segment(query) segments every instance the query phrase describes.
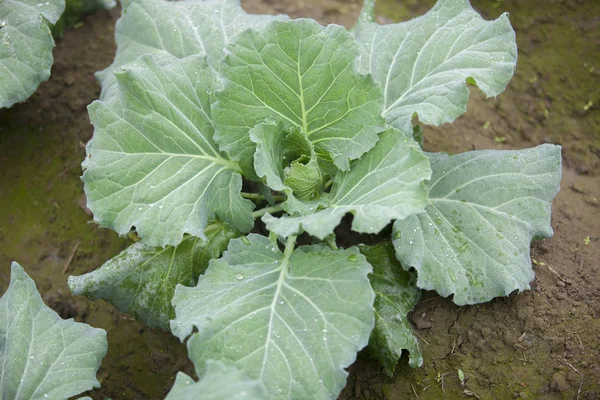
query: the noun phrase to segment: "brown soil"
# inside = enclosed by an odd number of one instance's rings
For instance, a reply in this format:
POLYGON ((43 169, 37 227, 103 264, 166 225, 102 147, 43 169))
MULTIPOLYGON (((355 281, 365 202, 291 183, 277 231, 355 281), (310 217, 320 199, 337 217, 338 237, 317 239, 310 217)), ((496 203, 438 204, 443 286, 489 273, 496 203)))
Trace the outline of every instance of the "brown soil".
MULTIPOLYGON (((342 399, 450 399, 468 397, 487 399, 527 398, 538 399, 600 399, 600 133, 600 50, 600 2, 575 0, 547 0, 535 2, 473 0, 473 5, 489 20, 508 10, 519 41, 520 58, 516 75, 504 95, 486 101, 474 88, 468 112, 453 124, 424 130, 426 150, 455 152, 487 148, 525 148, 545 142, 563 144, 564 170, 561 191, 553 205, 554 238, 534 243, 532 251, 536 274, 533 290, 477 306, 459 307, 429 292, 412 315, 415 331, 419 335, 425 361, 422 368, 410 370, 404 356, 393 378, 384 375, 380 366, 363 353, 353 367, 342 399), (459 381, 458 370, 464 371, 465 381, 459 381)), ((46 302, 64 317, 71 317, 108 330, 109 352, 98 375, 103 387, 90 393, 94 399, 162 399, 169 388, 177 370, 192 371, 183 345, 166 333, 145 328, 102 301, 94 302, 70 297, 65 278, 92 270, 117 253, 128 242, 92 224, 81 202, 80 162, 84 156, 83 146, 93 133, 85 107, 100 94, 92 73, 109 65, 114 53, 113 27, 119 12, 98 12, 85 20, 82 27, 68 32, 57 43, 52 76, 28 102, 0 112, 0 194, 0 294, 8 287, 10 261, 19 261, 36 282, 46 302), (73 254, 67 275, 61 272, 73 254)), ((243 1, 249 12, 281 12, 351 26, 359 9, 358 2, 330 0, 243 1)), ((382 1, 377 11, 381 21, 408 19, 427 11, 433 1, 382 1)))

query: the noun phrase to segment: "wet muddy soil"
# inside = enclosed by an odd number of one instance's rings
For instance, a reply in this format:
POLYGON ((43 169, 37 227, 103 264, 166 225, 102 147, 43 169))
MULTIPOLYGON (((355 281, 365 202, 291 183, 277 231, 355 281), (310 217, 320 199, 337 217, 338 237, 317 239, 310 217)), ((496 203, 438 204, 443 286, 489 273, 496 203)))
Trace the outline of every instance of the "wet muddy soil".
MULTIPOLYGON (((529 147, 546 142, 563 145, 564 170, 560 191, 553 205, 554 238, 534 243, 532 249, 536 275, 530 291, 476 306, 459 307, 429 291, 410 317, 423 349, 424 367, 411 370, 404 356, 392 378, 385 375, 379 365, 362 353, 352 368, 342 399, 455 399, 468 397, 484 399, 600 399, 600 3, 592 0, 494 1, 477 0, 471 3, 488 20, 508 11, 520 45, 517 73, 504 95, 487 100, 474 88, 467 113, 451 125, 425 129, 426 150, 454 152, 488 148, 504 149, 529 147), (464 372, 464 381, 458 378, 458 369, 464 372)), ((93 224, 84 203, 80 164, 92 130, 85 107, 99 96, 99 88, 92 73, 109 65, 114 54, 113 29, 119 10, 89 15, 81 27, 67 32, 57 43, 52 77, 26 102, 0 113, 0 294, 8 287, 10 261, 19 261, 36 282, 45 302, 60 314, 108 331, 109 349, 98 376, 103 387, 90 393, 94 399, 163 399, 178 370, 193 372, 183 344, 167 333, 146 328, 106 303, 71 297, 65 279, 93 270, 126 246, 128 241, 93 224)), ((294 17, 311 16, 322 22, 352 25, 360 8, 359 2, 330 0, 242 1, 249 12, 287 13, 294 17)), ((376 12, 381 23, 405 20, 424 13, 434 2, 430 0, 381 1, 376 12)))

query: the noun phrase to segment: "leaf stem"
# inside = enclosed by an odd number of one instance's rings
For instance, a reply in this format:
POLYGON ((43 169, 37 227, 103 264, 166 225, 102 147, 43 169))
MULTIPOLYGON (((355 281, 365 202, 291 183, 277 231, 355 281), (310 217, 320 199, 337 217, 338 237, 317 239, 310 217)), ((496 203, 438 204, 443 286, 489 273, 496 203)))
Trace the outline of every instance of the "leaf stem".
POLYGON ((336 238, 335 234, 331 234, 333 235, 328 235, 325 239, 326 242, 329 247, 333 250, 337 250, 338 248, 336 242, 336 238))
POLYGON ((257 200, 264 200, 264 196, 260 194, 256 193, 241 192, 241 196, 246 199, 257 200))
POLYGON ((287 261, 288 260, 289 260, 294 250, 297 237, 297 235, 292 235, 287 238, 287 239, 283 255, 283 259, 287 261))
MULTIPOLYGON (((246 199, 256 200, 257 201, 261 201, 265 200, 265 196, 261 195, 262 194, 255 193, 241 192, 241 196, 246 199)), ((282 195, 273 195, 273 199, 276 201, 285 201, 286 197, 282 195)))
POLYGON ((258 210, 253 213, 253 219, 257 219, 263 216, 264 214, 269 213, 275 213, 283 211, 283 208, 279 205, 271 207, 268 207, 258 210))

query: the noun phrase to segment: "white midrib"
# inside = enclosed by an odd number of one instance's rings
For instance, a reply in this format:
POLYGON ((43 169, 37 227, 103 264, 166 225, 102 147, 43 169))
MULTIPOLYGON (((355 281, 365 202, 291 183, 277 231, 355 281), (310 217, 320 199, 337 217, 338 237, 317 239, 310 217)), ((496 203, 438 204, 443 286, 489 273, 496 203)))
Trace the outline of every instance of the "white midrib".
POLYGON ((278 279, 276 288, 270 308, 269 322, 265 344, 265 349, 261 368, 259 378, 262 382, 263 378, 264 372, 267 361, 269 346, 273 329, 273 323, 276 305, 282 288, 289 272, 289 262, 295 246, 296 236, 291 235, 287 240, 286 245, 281 262, 279 279, 278 279))
POLYGON ((196 159, 205 160, 217 165, 222 165, 229 169, 236 171, 240 171, 239 166, 234 161, 228 160, 224 158, 218 157, 214 157, 207 155, 194 154, 186 153, 179 153, 161 152, 163 151, 155 152, 131 153, 120 151, 109 150, 101 149, 91 149, 94 151, 105 153, 119 154, 123 154, 127 156, 158 156, 167 157, 167 159, 176 158, 180 157, 183 158, 196 159))
POLYGON ((300 50, 302 46, 302 39, 300 38, 299 40, 297 56, 297 71, 298 83, 300 92, 299 94, 299 98, 301 105, 302 116, 301 114, 302 121, 302 125, 303 133, 304 131, 308 137, 307 109, 306 109, 304 99, 302 78, 304 78, 300 72, 300 61, 301 57, 300 50))

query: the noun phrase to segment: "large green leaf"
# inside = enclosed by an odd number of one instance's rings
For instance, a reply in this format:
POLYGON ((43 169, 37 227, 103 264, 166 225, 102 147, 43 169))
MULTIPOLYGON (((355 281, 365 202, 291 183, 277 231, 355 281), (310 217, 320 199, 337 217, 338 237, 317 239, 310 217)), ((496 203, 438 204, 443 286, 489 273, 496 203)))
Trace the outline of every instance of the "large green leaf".
POLYGON ((66 399, 101 385, 94 377, 107 350, 106 332, 101 329, 93 328, 85 324, 61 319, 58 314, 44 304, 34 282, 17 263, 13 263, 11 269, 11 280, 8 290, 0 299, 0 399, 9 400, 27 400, 66 399))
POLYGON ((185 233, 204 238, 204 228, 215 216, 245 233, 253 227, 253 202, 242 199, 240 193, 242 182, 237 165, 219 152, 212 139, 213 131, 211 120, 211 96, 208 92, 214 83, 212 72, 202 57, 192 57, 181 60, 172 58, 169 62, 159 62, 151 56, 143 56, 137 62, 128 64, 127 69, 115 74, 119 85, 119 96, 109 101, 96 101, 89 108, 90 116, 95 128, 94 136, 88 145, 83 177, 89 207, 100 224, 125 235, 133 226, 145 243, 151 246, 177 245, 185 233))
POLYGON ((293 250, 295 238, 290 238, 283 253, 265 237, 252 234, 241 239, 233 239, 221 259, 212 261, 195 288, 177 287, 173 301, 177 317, 171 324, 173 333, 183 341, 191 334, 188 340, 188 352, 200 376, 205 368, 205 362, 211 359, 222 360, 234 364, 252 378, 260 380, 272 399, 335 399, 345 384, 347 373, 344 369, 355 360, 356 352, 366 345, 374 323, 373 306, 374 296, 367 275, 372 269, 356 248, 335 251, 321 246, 306 246, 293 250), (199 331, 193 334, 194 326, 199 331))
POLYGON ((394 224, 394 244, 398 258, 404 268, 415 268, 418 273, 418 287, 435 291, 444 297, 454 294, 453 302, 460 305, 484 302, 498 296, 505 296, 515 290, 527 290, 534 276, 531 266, 529 247, 532 238, 550 237, 553 233, 550 223, 551 202, 558 191, 561 175, 560 146, 542 145, 531 149, 515 151, 474 151, 452 156, 438 153, 429 154, 434 174, 429 184, 430 202, 425 212, 394 224))
POLYGON ((178 373, 174 385, 165 400, 262 400, 268 397, 259 381, 249 379, 246 374, 236 368, 231 366, 227 366, 221 362, 209 360, 206 363, 206 372, 200 382, 194 382, 190 377, 183 373, 178 373))
POLYGON ((122 311, 133 314, 138 320, 151 327, 169 328, 169 322, 175 315, 171 302, 176 285, 195 286, 198 278, 208 266, 209 261, 214 258, 219 258, 231 238, 238 235, 222 223, 214 223, 205 229, 206 240, 187 235, 178 246, 152 247, 140 242, 129 247, 98 269, 82 276, 70 276, 68 282, 73 295, 84 295, 94 300, 101 298, 110 302, 122 311))
POLYGON ((383 26, 368 22, 373 1, 368 1, 363 14, 355 29, 356 38, 361 44, 361 57, 360 64, 362 72, 369 72, 383 85, 384 97, 384 116, 389 123, 406 133, 411 133, 411 119, 416 112, 421 122, 437 125, 452 121, 465 112, 469 91, 465 82, 473 82, 488 96, 496 96, 503 91, 514 72, 517 56, 515 36, 506 14, 491 22, 484 21, 471 7, 467 0, 439 0, 436 6, 425 15, 407 22, 383 26))
POLYGON ((102 98, 106 98, 115 84, 113 73, 123 65, 136 60, 139 56, 156 53, 181 58, 193 55, 207 55, 209 66, 217 66, 223 56, 225 47, 231 38, 249 28, 261 29, 269 22, 286 18, 285 16, 249 15, 242 9, 238 0, 179 1, 173 2, 162 0, 129 0, 123 2, 123 15, 116 24, 115 35, 117 50, 113 64, 97 74, 103 86, 102 98))
POLYGON ((375 313, 376 323, 369 342, 369 352, 381 362, 387 374, 393 376, 394 369, 404 350, 409 350, 409 364, 413 367, 422 366, 423 360, 417 339, 413 333, 407 315, 421 299, 421 291, 416 285, 416 276, 413 272, 404 271, 395 257, 393 246, 388 243, 372 246, 361 246, 360 250, 374 269, 370 277, 370 281, 376 295, 375 304, 375 313))
POLYGON ((432 176, 429 161, 416 142, 391 127, 380 135, 380 139, 375 148, 353 164, 352 169, 347 172, 340 172, 335 176, 330 195, 323 203, 324 209, 314 212, 309 209, 306 215, 276 218, 268 214, 263 217, 268 229, 284 237, 299 233, 303 230, 321 239, 332 233, 345 214, 351 211, 354 215, 352 229, 358 232, 369 233, 377 233, 394 219, 402 219, 422 211, 427 204, 427 189, 424 182, 432 176))
POLYGON ((37 88, 40 83, 48 79, 53 61, 52 51, 54 44, 48 23, 53 24, 58 20, 65 7, 65 0, 50 0, 46 1, 30 0, 1 0, 0 5, 0 108, 10 107, 15 103, 26 100, 37 88))
POLYGON ((293 21, 273 22, 261 31, 249 30, 239 36, 229 47, 229 52, 222 63, 221 71, 225 79, 224 91, 218 94, 219 102, 214 115, 218 126, 216 139, 224 150, 243 165, 250 165, 255 147, 247 134, 254 126, 268 118, 281 118, 288 126, 295 127, 306 135, 315 146, 318 156, 326 163, 333 161, 339 169, 349 170, 349 161, 359 157, 375 145, 378 133, 385 127, 381 114, 383 97, 380 88, 370 75, 358 75, 355 65, 358 54, 358 45, 350 33, 340 26, 332 25, 324 28, 314 21, 302 19, 293 21))

